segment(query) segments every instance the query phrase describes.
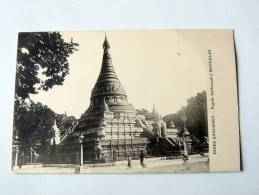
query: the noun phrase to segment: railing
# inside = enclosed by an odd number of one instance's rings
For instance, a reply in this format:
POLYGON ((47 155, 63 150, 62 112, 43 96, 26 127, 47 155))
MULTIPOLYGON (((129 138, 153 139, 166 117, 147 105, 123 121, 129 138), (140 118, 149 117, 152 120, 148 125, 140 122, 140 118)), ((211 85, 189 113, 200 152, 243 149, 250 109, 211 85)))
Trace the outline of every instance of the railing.
MULTIPOLYGON (((85 150, 84 153, 84 163, 97 163, 112 162, 116 161, 127 160, 129 156, 132 160, 140 158, 140 151, 143 150, 146 158, 150 158, 159 157, 169 159, 175 159, 182 158, 182 151, 176 147, 177 148, 164 148, 158 147, 156 148, 150 148, 150 150, 146 151, 145 148, 135 148, 126 150, 123 148, 108 149, 104 150, 102 154, 99 155, 100 159, 96 158, 96 153, 85 150)), ((80 149, 77 150, 72 150, 68 152, 66 151, 54 151, 47 155, 43 156, 39 159, 36 159, 35 156, 23 155, 19 155, 19 165, 29 164, 33 163, 54 164, 80 164, 80 149)), ((194 154, 198 154, 202 155, 209 151, 208 145, 204 144, 200 145, 193 145, 190 152, 189 150, 189 155, 194 154)))
POLYGON ((80 160, 80 153, 78 152, 73 153, 71 152, 63 152, 59 153, 61 152, 58 153, 49 155, 48 154, 44 160, 44 164, 79 164, 80 160))
POLYGON ((209 152, 209 147, 206 143, 206 145, 202 145, 198 146, 200 145, 192 146, 191 154, 201 154, 209 152))

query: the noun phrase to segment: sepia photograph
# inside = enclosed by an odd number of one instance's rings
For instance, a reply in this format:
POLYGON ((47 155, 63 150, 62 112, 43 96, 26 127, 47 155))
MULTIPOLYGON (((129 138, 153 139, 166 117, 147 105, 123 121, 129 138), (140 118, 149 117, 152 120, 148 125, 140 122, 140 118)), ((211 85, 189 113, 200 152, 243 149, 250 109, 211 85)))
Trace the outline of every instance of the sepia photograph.
POLYGON ((152 195, 225 195, 258 195, 259 187, 259 156, 255 153, 259 149, 257 121, 259 113, 259 63, 257 59, 259 48, 258 0, 224 0, 194 0, 168 1, 148 0, 138 1, 130 0, 90 1, 86 0, 68 1, 61 0, 47 1, 2 1, 0 14, 2 21, 0 57, 1 130, 0 135, 0 195, 87 195, 131 195, 135 194, 152 195))
MULTIPOLYGON (((124 30, 118 31, 55 32, 20 32, 18 36, 14 108, 12 147, 12 172, 17 173, 164 173, 227 171, 229 166, 217 169, 211 167, 211 163, 218 164, 210 158, 221 153, 221 140, 216 140, 216 136, 221 137, 217 130, 217 122, 223 119, 224 111, 217 109, 219 92, 216 84, 225 85, 217 81, 217 71, 222 72, 216 67, 223 63, 216 63, 216 58, 220 57, 230 64, 229 71, 235 75, 235 64, 226 60, 234 60, 234 53, 224 53, 233 47, 233 33, 229 30, 124 30)), ((237 165, 232 169, 239 170, 239 141, 232 146, 237 149, 229 151, 237 156, 237 165)), ((238 133, 238 116, 234 115, 234 127, 238 133)), ((235 101, 238 95, 230 91, 235 101)), ((233 77, 234 89, 236 86, 235 77, 233 77)), ((231 127, 226 126, 231 134, 231 127)), ((218 161, 224 161, 224 156, 218 161)), ((227 73, 228 68, 223 66, 227 73)), ((238 141, 240 135, 236 134, 238 141)))

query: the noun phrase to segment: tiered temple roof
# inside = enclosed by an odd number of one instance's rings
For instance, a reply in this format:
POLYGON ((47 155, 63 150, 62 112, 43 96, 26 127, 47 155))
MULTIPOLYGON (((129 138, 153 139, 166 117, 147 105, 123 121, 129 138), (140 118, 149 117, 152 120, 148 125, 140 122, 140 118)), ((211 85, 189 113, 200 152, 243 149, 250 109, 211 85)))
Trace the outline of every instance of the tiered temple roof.
POLYGON ((101 70, 99 76, 91 94, 91 103, 89 108, 88 111, 96 111, 102 109, 103 103, 104 101, 108 106, 109 110, 115 113, 120 113, 125 112, 130 113, 135 113, 135 109, 132 105, 128 103, 127 95, 125 91, 123 86, 119 80, 115 72, 109 50, 110 50, 110 45, 108 41, 106 36, 103 44, 103 48, 104 50, 101 70))
POLYGON ((127 95, 115 72, 110 55, 110 45, 106 36, 103 45, 103 55, 102 64, 99 76, 91 94, 90 102, 90 106, 78 121, 77 135, 81 134, 85 137, 84 144, 86 159, 100 159, 100 152, 105 159, 115 158, 114 153, 115 152, 118 158, 126 159, 128 155, 134 156, 138 156, 141 150, 145 151, 148 143, 148 139, 142 136, 143 132, 143 128, 136 126, 136 109, 128 102, 127 95))

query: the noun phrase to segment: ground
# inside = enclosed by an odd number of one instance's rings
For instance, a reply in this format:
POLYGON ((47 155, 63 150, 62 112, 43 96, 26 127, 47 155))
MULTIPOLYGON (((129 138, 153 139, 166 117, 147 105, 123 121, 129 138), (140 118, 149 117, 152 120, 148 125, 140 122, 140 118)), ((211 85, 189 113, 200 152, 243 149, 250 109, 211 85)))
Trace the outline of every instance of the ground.
POLYGON ((183 172, 209 172, 209 161, 208 157, 195 156, 191 156, 188 161, 184 161, 181 159, 165 160, 161 160, 161 158, 155 158, 145 159, 144 163, 146 164, 145 168, 143 168, 138 160, 132 160, 132 168, 127 168, 127 161, 120 161, 114 164, 101 164, 77 166, 71 165, 64 165, 57 167, 57 165, 53 166, 24 166, 18 169, 17 168, 13 170, 16 173, 165 173, 174 172, 178 173, 183 172))

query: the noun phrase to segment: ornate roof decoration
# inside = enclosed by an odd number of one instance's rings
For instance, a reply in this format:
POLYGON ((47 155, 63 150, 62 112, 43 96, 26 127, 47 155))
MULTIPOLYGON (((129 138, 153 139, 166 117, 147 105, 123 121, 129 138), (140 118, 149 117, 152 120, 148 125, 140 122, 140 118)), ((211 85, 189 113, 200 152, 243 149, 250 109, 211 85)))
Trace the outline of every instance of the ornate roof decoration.
POLYGON ((100 73, 94 88, 93 88, 91 96, 91 99, 97 96, 103 95, 116 94, 126 96, 126 95, 125 91, 116 74, 113 66, 112 61, 109 50, 110 49, 110 45, 106 36, 103 44, 103 48, 104 50, 102 64, 100 73))
POLYGON ((156 109, 155 110, 155 106, 153 103, 153 110, 152 111, 147 118, 149 120, 159 121, 160 119, 160 117, 156 109))
POLYGON ((128 102, 126 93, 123 86, 119 80, 116 74, 113 66, 111 57, 110 52, 110 44, 108 40, 106 35, 105 34, 105 39, 103 45, 103 55, 102 64, 99 76, 91 94, 91 104, 88 110, 88 111, 93 110, 97 111, 98 110, 103 110, 103 105, 104 105, 103 101, 108 106, 108 110, 114 112, 122 113, 125 112, 135 112, 135 111, 134 107, 130 104, 128 102))

